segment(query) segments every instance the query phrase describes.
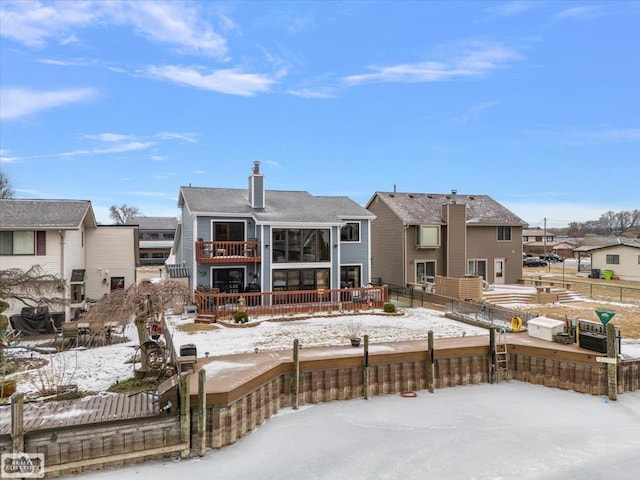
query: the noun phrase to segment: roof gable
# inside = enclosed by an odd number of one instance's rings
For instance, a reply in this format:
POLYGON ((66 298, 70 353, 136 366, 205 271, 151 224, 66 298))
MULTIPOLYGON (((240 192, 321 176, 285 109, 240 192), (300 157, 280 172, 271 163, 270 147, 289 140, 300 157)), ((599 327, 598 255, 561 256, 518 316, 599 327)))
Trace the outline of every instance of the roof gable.
MULTIPOLYGON (((367 205, 368 207, 376 197, 382 200, 396 215, 405 225, 436 225, 443 224, 442 213, 442 206, 452 202, 451 194, 406 193, 389 192, 376 192, 367 205)), ((486 225, 490 226, 499 225, 524 226, 526 222, 487 195, 472 195, 456 194, 456 203, 467 205, 467 225, 486 225)))
POLYGON ((52 200, 30 199, 0 199, 0 226, 5 229, 10 228, 18 229, 23 228, 54 228, 69 229, 78 228, 84 223, 91 228, 95 228, 97 225, 91 203, 83 200, 52 200))

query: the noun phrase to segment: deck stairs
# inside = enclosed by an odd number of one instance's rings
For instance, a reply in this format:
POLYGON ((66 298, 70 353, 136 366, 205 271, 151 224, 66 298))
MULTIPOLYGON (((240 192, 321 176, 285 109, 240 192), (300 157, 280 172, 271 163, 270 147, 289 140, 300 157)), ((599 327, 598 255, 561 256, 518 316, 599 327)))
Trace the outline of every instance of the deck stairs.
MULTIPOLYGON (((535 291, 523 290, 502 291, 498 290, 483 291, 483 301, 487 303, 499 305, 500 304, 512 304, 516 303, 529 304, 534 304, 539 303, 537 293, 535 291)), ((573 291, 561 288, 551 288, 550 293, 558 295, 558 303, 566 303, 579 301, 583 299, 579 294, 573 291)))

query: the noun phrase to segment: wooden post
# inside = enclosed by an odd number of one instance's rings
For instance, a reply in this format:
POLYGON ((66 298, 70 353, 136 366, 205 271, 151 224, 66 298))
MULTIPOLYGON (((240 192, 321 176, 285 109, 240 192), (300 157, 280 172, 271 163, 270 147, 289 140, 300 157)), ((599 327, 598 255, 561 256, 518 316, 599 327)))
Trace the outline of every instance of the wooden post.
POLYGON ((495 383, 496 378, 496 345, 495 341, 496 327, 491 326, 489 336, 490 341, 489 350, 489 383, 495 383))
POLYGON ((11 406, 11 423, 12 431, 11 429, 12 447, 12 453, 20 453, 24 452, 24 425, 23 421, 24 399, 24 394, 15 392, 10 396, 11 406))
POLYGON ((432 330, 428 330, 428 338, 427 379, 427 387, 430 393, 434 393, 435 383, 435 372, 434 349, 434 335, 432 330))
POLYGON ((293 355, 294 371, 292 385, 292 396, 293 394, 292 405, 293 409, 297 409, 299 404, 299 377, 300 373, 299 356, 299 339, 294 339, 293 351, 293 355))
POLYGON ((197 428, 198 438, 198 456, 204 456, 207 447, 206 434, 206 370, 201 368, 198 373, 198 424, 197 428))
MULTIPOLYGON (((180 415, 181 437, 181 442, 190 445, 191 436, 190 413, 190 390, 189 373, 182 373, 180 376, 179 386, 180 404, 180 415)), ((181 451, 181 458, 185 459, 189 458, 190 451, 190 447, 181 451)))
POLYGON ((369 365, 369 337, 366 333, 364 336, 364 373, 363 381, 364 393, 364 398, 369 399, 370 372, 369 365))
POLYGON ((607 357, 615 360, 615 363, 607 363, 608 393, 608 398, 611 400, 617 400, 617 359, 618 355, 617 348, 617 344, 615 334, 615 326, 611 323, 606 324, 607 344, 607 357))

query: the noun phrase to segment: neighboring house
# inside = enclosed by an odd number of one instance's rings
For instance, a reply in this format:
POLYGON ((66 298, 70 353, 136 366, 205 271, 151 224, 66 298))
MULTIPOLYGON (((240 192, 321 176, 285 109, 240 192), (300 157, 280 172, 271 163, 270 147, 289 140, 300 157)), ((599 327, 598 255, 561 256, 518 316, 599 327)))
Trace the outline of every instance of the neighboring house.
POLYGON ((636 281, 640 281, 640 241, 636 240, 620 238, 618 243, 602 246, 584 247, 590 255, 591 259, 591 274, 594 275, 594 269, 600 278, 609 278, 616 277, 621 280, 636 281))
POLYGON ((555 248, 558 243, 555 239, 553 234, 538 227, 533 229, 523 229, 523 252, 528 256, 538 256, 550 253, 556 253, 555 248))
POLYGON ((489 283, 500 284, 516 284, 522 275, 522 229, 526 222, 486 195, 460 195, 453 191, 450 195, 416 193, 376 192, 365 207, 377 216, 372 223, 371 237, 372 245, 372 277, 379 282, 400 285, 408 285, 425 282, 437 275, 459 278, 468 275, 480 276, 489 283))
MULTIPOLYGON (((0 203, 0 270, 15 268, 26 270, 37 264, 47 273, 55 275, 66 282, 65 291, 60 293, 71 302, 65 313, 67 318, 73 317, 77 310, 84 308, 86 300, 98 298, 116 288, 126 288, 135 282, 135 253, 137 249, 137 231, 136 227, 97 225, 90 201, 72 200, 2 199, 0 203)), ((23 305, 13 303, 10 307, 10 314, 19 313, 23 305)))
POLYGON ((155 265, 164 265, 169 256, 174 241, 177 224, 177 219, 174 217, 147 217, 141 216, 128 219, 126 224, 131 226, 138 225, 139 255, 137 261, 138 266, 155 265))
POLYGON ((347 197, 318 197, 303 191, 286 191, 266 190, 264 175, 259 172, 259 162, 255 162, 247 189, 181 187, 177 204, 182 210, 182 219, 173 249, 176 265, 183 265, 190 273, 190 284, 192 288, 218 289, 222 292, 303 290, 332 289, 348 286, 359 287, 370 283, 370 224, 374 215, 347 197))

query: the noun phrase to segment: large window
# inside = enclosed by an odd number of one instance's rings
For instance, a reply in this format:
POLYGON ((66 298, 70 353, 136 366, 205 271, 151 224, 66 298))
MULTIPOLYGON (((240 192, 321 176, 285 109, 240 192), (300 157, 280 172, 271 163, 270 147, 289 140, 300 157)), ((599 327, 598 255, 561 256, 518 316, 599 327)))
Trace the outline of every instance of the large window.
POLYGON ((436 261, 415 261, 415 283, 432 283, 436 274, 436 261))
POLYGON ((322 289, 327 289, 329 286, 329 269, 283 269, 273 271, 273 291, 280 291, 311 290, 322 289))
POLYGON ((272 261, 278 263, 309 262, 325 262, 330 260, 330 250, 329 245, 330 233, 330 229, 274 229, 272 237, 272 261))
POLYGON ((607 255, 606 256, 606 264, 619 264, 620 262, 620 256, 617 254, 609 254, 607 255))
POLYGON ((361 286, 361 266, 342 266, 340 270, 341 282, 341 288, 356 288, 361 286))
POLYGON ((0 255, 46 255, 46 231, 4 231, 0 233, 0 255))
POLYGON ((360 238, 359 229, 360 225, 357 221, 352 223, 348 223, 341 228, 340 234, 340 238, 341 242, 359 242, 360 238))
POLYGON ((498 226, 497 229, 497 240, 500 241, 511 241, 511 227, 509 226, 498 226))
POLYGON ((416 246, 423 248, 437 248, 440 244, 440 226, 419 225, 416 231, 416 246))
POLYGON ((487 264, 486 260, 468 260, 467 269, 467 275, 479 276, 486 280, 487 280, 487 264))
POLYGON ((245 226, 244 222, 230 222, 226 223, 214 223, 213 240, 216 241, 244 241, 244 232, 245 226))

